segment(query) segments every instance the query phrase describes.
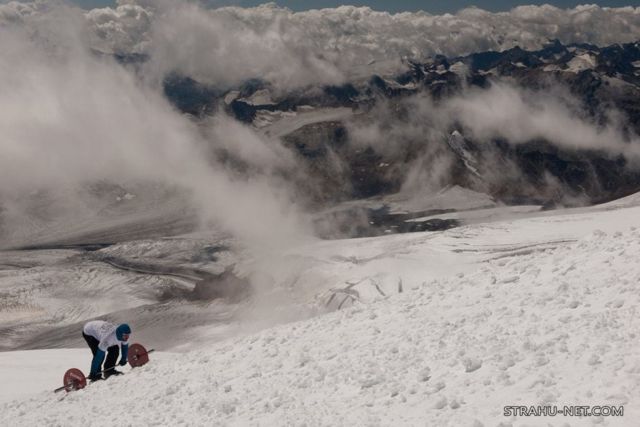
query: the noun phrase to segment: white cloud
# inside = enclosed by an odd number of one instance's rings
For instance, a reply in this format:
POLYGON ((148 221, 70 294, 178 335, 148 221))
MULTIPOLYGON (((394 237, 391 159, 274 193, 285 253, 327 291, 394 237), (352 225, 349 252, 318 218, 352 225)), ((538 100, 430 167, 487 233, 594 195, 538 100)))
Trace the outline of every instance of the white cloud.
POLYGON ((153 12, 135 4, 123 4, 116 8, 106 8, 94 9, 86 13, 86 19, 91 24, 94 34, 93 43, 96 48, 110 52, 143 53, 149 49, 149 34, 153 17, 153 12))
POLYGON ((246 164, 254 170, 269 174, 275 174, 280 170, 292 170, 296 168, 293 154, 277 141, 267 140, 255 132, 249 127, 224 114, 220 114, 207 121, 206 128, 208 139, 216 148, 224 150, 236 159, 246 164))
MULTIPOLYGON (((421 94, 393 103, 378 102, 375 108, 368 114, 366 122, 357 116, 347 125, 353 143, 376 148, 377 152, 387 156, 399 156, 409 152, 413 155, 406 160, 407 173, 402 192, 420 194, 425 188, 434 191, 450 184, 453 153, 447 146, 446 141, 453 130, 460 130, 465 137, 480 145, 490 145, 497 139, 508 141, 512 144, 522 144, 534 141, 545 141, 567 151, 598 150, 612 157, 622 155, 635 167, 640 164, 640 138, 623 130, 626 118, 613 108, 603 113, 604 121, 596 124, 585 105, 560 84, 538 90, 532 90, 517 86, 513 83, 494 81, 488 89, 468 88, 456 96, 435 100, 426 94, 421 94)), ((494 149, 484 149, 482 177, 487 183, 501 183, 509 179, 516 180, 522 173, 515 164, 505 164, 502 158, 490 159, 494 149), (495 168, 487 165, 495 160, 495 168)), ((527 189, 521 188, 525 194, 527 189)))
POLYGON ((623 154, 633 159, 639 159, 640 150, 633 148, 640 146, 637 136, 632 136, 633 142, 621 132, 617 120, 602 126, 594 124, 592 119, 580 111, 580 103, 561 87, 539 91, 533 91, 502 83, 492 85, 488 90, 472 89, 462 95, 447 101, 444 107, 447 116, 458 121, 478 140, 485 141, 495 138, 504 138, 513 143, 522 143, 538 139, 542 139, 571 150, 603 150, 612 154, 623 154))
MULTIPOLYGON (((167 72, 178 71, 205 82, 223 86, 236 84, 249 78, 261 78, 286 88, 308 84, 339 83, 355 75, 381 73, 400 69, 402 57, 421 59, 436 53, 452 56, 487 50, 503 50, 518 45, 526 49, 539 48, 550 39, 557 38, 566 43, 584 42, 602 45, 640 40, 640 7, 605 8, 594 5, 581 6, 571 9, 562 9, 547 5, 518 7, 508 12, 494 13, 475 8, 465 9, 455 14, 433 15, 422 12, 393 14, 375 11, 365 7, 342 6, 337 8, 296 12, 270 4, 252 8, 229 7, 205 10, 195 2, 183 0, 119 0, 117 7, 96 9, 86 12, 87 35, 93 48, 109 52, 151 54, 151 61, 146 73, 160 80, 167 72)), ((32 3, 13 2, 0 6, 0 22, 33 22, 37 16, 63 6, 54 1, 41 1, 32 3)))
POLYGON ((420 59, 436 53, 452 56, 487 50, 503 50, 518 45, 526 49, 539 48, 550 39, 557 38, 566 43, 582 42, 604 45, 640 40, 640 8, 604 8, 594 5, 563 9, 547 5, 518 7, 509 12, 492 13, 476 8, 465 9, 456 14, 432 15, 422 12, 393 14, 374 11, 365 7, 342 6, 337 8, 296 12, 270 4, 254 8, 229 7, 205 10, 190 2, 121 1, 117 8, 88 12, 87 19, 106 46, 117 52, 150 52, 153 60, 151 70, 161 73, 174 70, 208 82, 221 85, 234 84, 248 78, 257 77, 288 87, 313 83, 337 83, 354 74, 381 72, 400 68, 402 56, 420 59))
POLYGON ((13 1, 6 4, 0 4, 0 22, 5 23, 14 23, 23 22, 23 18, 27 17, 36 13, 38 9, 43 4, 31 3, 24 3, 13 1))
MULTIPOLYGON (((222 166, 212 163, 205 150, 208 144, 224 145, 222 141, 206 141, 197 126, 175 111, 160 93, 145 85, 133 74, 110 59, 95 56, 86 44, 85 29, 74 14, 41 13, 36 20, 30 20, 29 32, 22 26, 0 26, 0 173, 0 197, 3 201, 19 199, 38 190, 53 191, 60 197, 56 205, 76 205, 77 200, 72 200, 73 188, 99 180, 120 183, 150 181, 181 188, 199 206, 203 220, 220 224, 253 247, 269 247, 297 237, 304 229, 304 222, 287 196, 286 188, 276 188, 268 174, 258 174, 249 179, 239 180, 228 175, 222 166)), ((261 147, 259 137, 246 128, 219 124, 210 138, 240 138, 253 147, 261 147)), ((264 148, 256 161, 259 166, 276 156, 264 148)))

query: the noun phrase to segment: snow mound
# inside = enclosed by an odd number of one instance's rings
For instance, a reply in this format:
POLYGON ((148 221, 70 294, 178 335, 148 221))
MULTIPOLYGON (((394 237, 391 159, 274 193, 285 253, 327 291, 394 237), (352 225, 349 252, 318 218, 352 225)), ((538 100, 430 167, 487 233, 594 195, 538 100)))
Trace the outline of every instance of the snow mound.
POLYGON ((586 70, 592 69, 596 67, 597 63, 596 58, 592 55, 588 53, 583 53, 585 54, 577 55, 567 63, 568 67, 566 71, 576 73, 586 70))

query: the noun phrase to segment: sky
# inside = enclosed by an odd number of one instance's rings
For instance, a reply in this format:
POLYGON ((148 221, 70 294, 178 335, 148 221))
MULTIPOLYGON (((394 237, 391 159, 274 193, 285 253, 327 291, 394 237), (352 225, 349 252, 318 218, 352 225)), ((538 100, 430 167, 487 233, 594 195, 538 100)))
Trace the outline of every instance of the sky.
MULTIPOLYGON (((451 13, 466 7, 475 6, 491 11, 501 11, 508 10, 519 5, 532 4, 550 4, 562 8, 571 8, 581 4, 597 4, 604 7, 640 6, 640 0, 606 0, 602 1, 578 0, 549 0, 545 1, 525 0, 477 0, 473 1, 463 0, 343 0, 278 0, 274 2, 281 6, 287 7, 295 11, 311 9, 336 7, 345 4, 360 6, 368 6, 375 10, 383 10, 391 12, 413 11, 422 10, 434 14, 451 13)), ((248 7, 259 5, 268 2, 265 0, 203 0, 212 6, 234 5, 248 7)), ((73 0, 74 2, 87 9, 115 5, 115 0, 73 0)))

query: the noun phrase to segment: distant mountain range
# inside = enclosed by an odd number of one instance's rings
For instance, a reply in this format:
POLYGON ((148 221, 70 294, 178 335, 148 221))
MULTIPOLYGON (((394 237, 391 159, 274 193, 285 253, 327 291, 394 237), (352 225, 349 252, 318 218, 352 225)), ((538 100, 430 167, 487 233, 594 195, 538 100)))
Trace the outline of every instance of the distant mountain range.
POLYGON ((622 156, 598 149, 572 149, 557 143, 551 138, 537 138, 517 144, 505 138, 478 141, 462 129, 452 126, 439 141, 426 143, 404 139, 396 148, 382 150, 375 144, 367 145, 366 140, 354 145, 351 131, 356 123, 376 123, 375 109, 381 104, 387 105, 392 114, 385 119, 393 122, 389 126, 402 126, 411 104, 406 101, 426 93, 436 104, 475 88, 487 88, 499 82, 506 82, 517 87, 541 91, 559 84, 580 102, 583 119, 596 125, 606 123, 606 112, 614 108, 623 115, 621 135, 640 135, 640 47, 638 43, 600 47, 584 44, 564 45, 554 40, 541 50, 527 51, 517 47, 501 52, 481 52, 462 57, 436 56, 423 63, 406 61, 406 72, 398 75, 355 79, 340 86, 307 87, 283 93, 262 80, 251 80, 239 87, 222 89, 205 85, 185 76, 173 75, 164 81, 164 92, 174 106, 198 120, 207 117, 222 108, 238 120, 259 128, 266 128, 283 113, 309 114, 315 110, 347 107, 355 113, 347 118, 313 121, 281 136, 282 143, 296 153, 301 165, 312 179, 300 183, 301 191, 313 203, 323 204, 390 194, 399 191, 406 181, 410 162, 430 151, 434 155, 449 154, 453 159, 444 185, 458 185, 489 194, 498 201, 514 204, 534 202, 548 206, 597 203, 617 198, 640 190, 640 167, 622 156), (508 165, 501 174, 496 165, 508 165))

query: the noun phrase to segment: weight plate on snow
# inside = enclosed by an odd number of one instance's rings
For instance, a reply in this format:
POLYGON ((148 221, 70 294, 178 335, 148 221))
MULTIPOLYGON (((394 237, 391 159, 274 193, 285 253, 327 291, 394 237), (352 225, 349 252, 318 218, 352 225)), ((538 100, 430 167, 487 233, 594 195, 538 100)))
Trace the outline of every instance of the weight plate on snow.
POLYGON ((131 367, 137 367, 145 365, 149 360, 148 352, 142 345, 138 343, 134 343, 129 346, 128 355, 127 359, 131 367))
POLYGON ((63 380, 64 387, 67 392, 84 388, 87 384, 86 379, 83 373, 79 369, 75 368, 71 368, 65 372, 63 380))

